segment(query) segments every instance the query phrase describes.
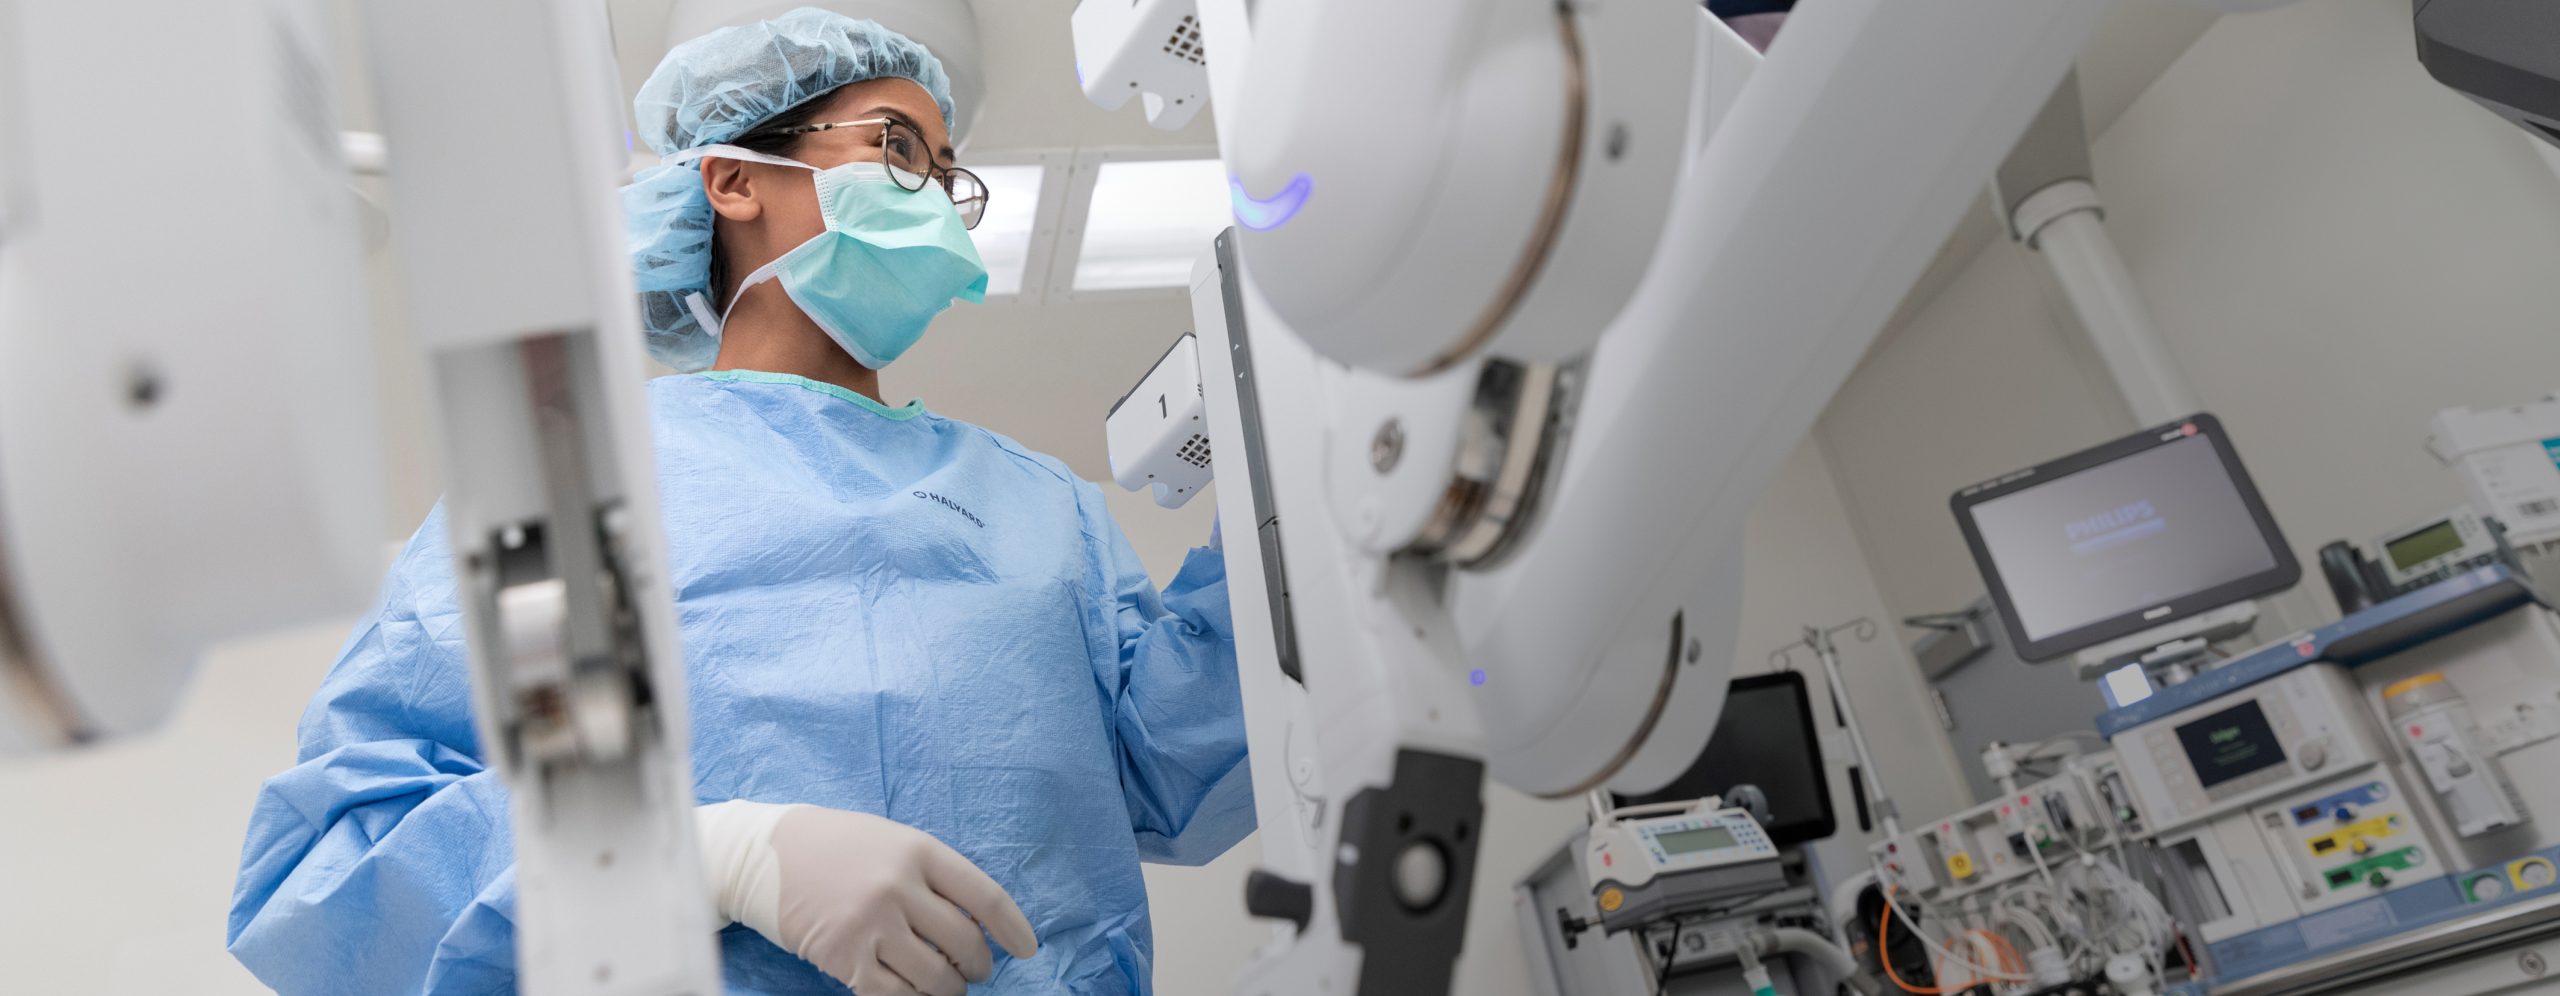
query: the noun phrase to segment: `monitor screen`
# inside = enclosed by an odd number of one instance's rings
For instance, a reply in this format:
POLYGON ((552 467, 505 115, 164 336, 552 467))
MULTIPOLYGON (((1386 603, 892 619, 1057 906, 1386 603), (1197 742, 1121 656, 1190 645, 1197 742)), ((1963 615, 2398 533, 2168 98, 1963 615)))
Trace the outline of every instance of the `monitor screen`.
POLYGON ((1972 510, 1992 557, 2000 566, 2018 622, 2031 640, 2039 640, 2275 568, 2277 561, 2210 441, 2199 436, 2180 440, 1976 505, 1972 510))
POLYGON ((2299 578, 2299 566, 2215 420, 2200 414, 1967 489, 1951 500, 1960 525, 2023 660, 2046 660, 2288 587, 2299 578))
POLYGON ((2260 705, 2253 699, 2233 707, 2177 727, 2175 732, 2197 775, 2199 787, 2209 789, 2237 777, 2285 762, 2285 755, 2260 705))
POLYGON ((1720 795, 1732 806, 1737 786, 1755 786, 1768 801, 1769 817, 1764 827, 1770 840, 1781 847, 1831 836, 1837 825, 1805 677, 1792 671, 1734 678, 1710 741, 1688 770, 1662 790, 1642 796, 1618 796, 1618 805, 1681 801, 1720 795))

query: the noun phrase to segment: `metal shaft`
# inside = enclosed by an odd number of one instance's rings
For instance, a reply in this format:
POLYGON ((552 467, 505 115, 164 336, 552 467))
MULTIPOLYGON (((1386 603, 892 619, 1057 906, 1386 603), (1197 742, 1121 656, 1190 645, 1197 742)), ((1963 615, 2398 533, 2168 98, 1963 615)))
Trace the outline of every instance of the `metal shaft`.
POLYGON ((1899 837, 1902 832, 1896 807, 1883 787, 1883 780, 1864 736, 1862 726, 1848 694, 1834 641, 1828 631, 1807 627, 1805 642, 1815 650, 1823 665, 1826 681, 1846 726, 1857 762, 1866 775, 1863 780, 1868 792, 1871 806, 1875 811, 1888 839, 1899 837))

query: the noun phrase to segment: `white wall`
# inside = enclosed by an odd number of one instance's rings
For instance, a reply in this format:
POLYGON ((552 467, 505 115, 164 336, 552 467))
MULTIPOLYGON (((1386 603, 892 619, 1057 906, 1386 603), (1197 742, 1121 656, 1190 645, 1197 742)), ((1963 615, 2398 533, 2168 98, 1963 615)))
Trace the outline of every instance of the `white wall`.
MULTIPOLYGON (((2549 293, 2560 275, 2560 183, 2517 131, 2429 79, 2415 61, 2405 0, 2318 0, 2267 13, 2223 17, 2092 146, 2108 223, 2176 358, 2190 373, 2205 406, 2223 417, 2308 573, 2286 605, 2296 626, 2330 616, 2311 553, 2334 537, 2363 538, 2462 499, 2458 480, 2423 451, 2428 416, 2443 406, 2512 403, 2560 386, 2560 316, 2549 293)), ((1958 487, 2119 436, 2137 427, 2077 332, 2048 305, 2041 266, 2005 241, 1990 247, 1867 359, 1819 427, 1884 599, 1896 616, 1955 609, 1983 589, 1945 504, 1958 487)))
POLYGON ((1888 611, 1855 537, 1827 455, 1818 440, 1809 440, 1795 451, 1748 521, 1744 614, 1735 658, 1737 674, 1772 669, 1771 651, 1789 647, 1784 665, 1807 675, 1841 831, 1830 845, 1816 850, 1834 875, 1844 877, 1864 868, 1864 847, 1881 834, 1860 834, 1846 770, 1855 760, 1844 730, 1833 725, 1826 682, 1816 654, 1799 644, 1806 626, 1833 627, 1862 617, 1875 623, 1873 640, 1863 642, 1847 630, 1834 635, 1850 702, 1857 711, 1879 770, 1868 776, 1880 779, 1902 812, 1916 820, 1972 804, 1960 760, 1950 749, 1920 673, 1907 648, 1908 636, 1888 611))

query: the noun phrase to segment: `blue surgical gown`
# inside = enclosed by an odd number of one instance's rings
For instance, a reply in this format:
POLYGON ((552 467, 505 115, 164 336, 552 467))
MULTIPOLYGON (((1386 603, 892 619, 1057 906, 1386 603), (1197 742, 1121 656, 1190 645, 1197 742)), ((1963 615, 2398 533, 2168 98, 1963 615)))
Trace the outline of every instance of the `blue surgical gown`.
MULTIPOLYGON (((1003 436, 911 406, 896 409, 796 376, 730 372, 661 378, 650 385, 652 418, 693 721, 693 775, 701 802, 742 799, 870 812, 931 832, 988 871, 1018 902, 1042 941, 1036 958, 1016 962, 996 949, 997 975, 974 994, 1148 994, 1152 944, 1140 860, 1201 864, 1237 843, 1254 825, 1222 556, 1196 548, 1160 596, 1091 484, 1003 436)), ((254 808, 228 925, 229 949, 263 981, 284 993, 512 992, 514 879, 506 797, 471 723, 463 629, 440 508, 412 539, 301 721, 299 764, 264 784, 254 808)), ((730 993, 842 993, 845 988, 741 925, 720 934, 730 993)))

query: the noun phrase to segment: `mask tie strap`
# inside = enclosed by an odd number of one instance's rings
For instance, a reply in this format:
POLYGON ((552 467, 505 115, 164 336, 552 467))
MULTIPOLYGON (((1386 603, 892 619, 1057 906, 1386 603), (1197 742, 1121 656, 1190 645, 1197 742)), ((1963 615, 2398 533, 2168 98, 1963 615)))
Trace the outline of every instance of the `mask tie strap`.
POLYGON ((711 315, 706 296, 698 291, 687 295, 686 303, 696 319, 715 339, 721 336, 727 319, 747 290, 761 283, 777 279, 781 264, 792 254, 786 253, 749 274, 740 283, 728 304, 716 318, 711 315))
POLYGON ((711 311, 706 295, 700 291, 695 291, 685 295, 684 303, 697 323, 715 341, 721 337, 724 322, 722 315, 716 315, 711 311))
MULTIPOLYGON (((749 274, 739 286, 738 293, 716 317, 712 314, 709 300, 704 292, 696 291, 684 296, 684 304, 700 326, 714 339, 721 337, 728 315, 746 289, 776 276, 781 258, 749 274)), ((708 158, 722 158, 798 168, 821 173, 816 167, 790 159, 758 152, 734 145, 714 144, 681 150, 660 160, 665 165, 676 165, 708 158)))

